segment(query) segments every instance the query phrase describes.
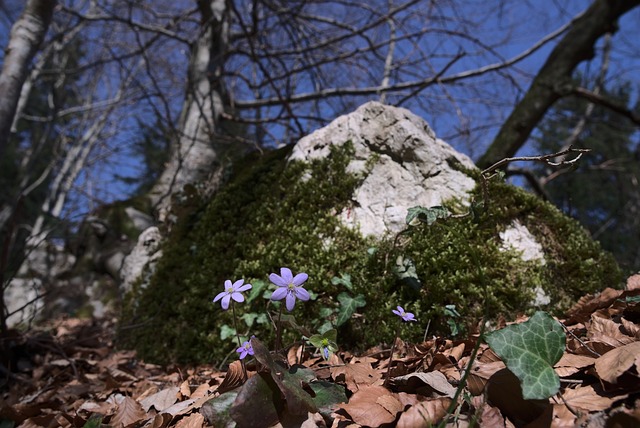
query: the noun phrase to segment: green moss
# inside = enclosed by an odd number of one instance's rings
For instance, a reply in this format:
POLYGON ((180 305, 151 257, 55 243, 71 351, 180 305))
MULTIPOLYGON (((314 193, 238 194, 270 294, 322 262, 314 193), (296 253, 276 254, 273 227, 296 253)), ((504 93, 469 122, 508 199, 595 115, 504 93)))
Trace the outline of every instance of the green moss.
MULTIPOLYGON (((350 144, 334 147, 329 158, 308 163, 285 163, 287 148, 245 161, 216 196, 182 217, 174 228, 156 272, 147 290, 134 287, 134 296, 126 307, 121 338, 125 344, 136 346, 143 358, 158 362, 221 362, 234 348, 233 338, 220 339, 232 324, 231 314, 210 301, 223 287, 224 280, 242 278, 254 284, 254 293, 239 309, 239 314, 251 314, 239 328, 243 334, 253 334, 271 344, 274 332, 263 313, 277 310, 277 304, 269 303, 268 274, 284 266, 309 273, 308 290, 312 292, 312 302, 298 303, 293 315, 313 332, 327 321, 335 321, 340 293, 362 294, 368 303, 346 324, 339 329, 338 342, 345 349, 356 351, 393 339, 398 320, 390 312, 398 303, 416 314, 422 327, 431 319, 430 333, 446 333, 448 329, 443 316, 445 304, 454 304, 467 322, 477 319, 487 307, 493 316, 504 315, 510 318, 529 307, 534 287, 542 286, 562 308, 585 292, 616 284, 621 276, 611 256, 605 255, 575 222, 522 190, 500 183, 491 183, 488 210, 478 218, 451 219, 407 230, 396 243, 393 238, 375 241, 340 225, 336 214, 349 206, 351 194, 362 178, 345 172, 353 151, 350 144), (500 250, 499 231, 517 218, 537 236, 548 254, 546 266, 522 261, 515 252, 500 250), (420 283, 400 280, 394 273, 397 257, 412 261, 420 283), (333 277, 349 273, 353 289, 332 282, 333 277)), ((425 330, 408 322, 401 332, 403 339, 420 341, 425 330)), ((301 337, 288 331, 285 344, 301 337)), ((462 209, 460 202, 450 201, 451 209, 462 209)))

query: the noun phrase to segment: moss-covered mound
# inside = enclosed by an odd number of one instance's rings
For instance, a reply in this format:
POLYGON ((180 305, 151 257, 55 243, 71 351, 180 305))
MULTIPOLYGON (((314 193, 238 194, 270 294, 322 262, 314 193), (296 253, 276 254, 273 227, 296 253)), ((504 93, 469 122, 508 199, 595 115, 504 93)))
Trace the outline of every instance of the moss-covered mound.
MULTIPOLYGON (((377 240, 366 238, 340 224, 335 213, 348 208, 351 194, 362 178, 345 173, 351 154, 349 143, 333 149, 330 157, 310 163, 285 163, 287 148, 242 162, 218 195, 181 219, 166 243, 163 257, 149 286, 128 296, 120 336, 125 345, 134 346, 146 360, 161 362, 221 362, 236 349, 231 310, 225 312, 211 299, 223 289, 224 280, 243 278, 254 285, 245 303, 236 305, 239 332, 272 343, 274 333, 267 313, 276 314, 280 304, 268 301, 273 289, 267 276, 284 266, 310 275, 305 287, 313 294, 310 302, 298 302, 293 312, 298 324, 314 333, 331 325, 338 326, 338 344, 353 351, 391 340, 399 322, 390 310, 399 304, 415 313, 420 323, 407 323, 401 333, 404 339, 420 341, 429 322, 429 333, 449 333, 448 320, 461 324, 479 319, 487 309, 493 318, 504 314, 508 319, 529 307, 536 285, 548 291, 556 309, 561 309, 584 293, 619 283, 620 273, 613 259, 585 234, 584 230, 553 207, 519 189, 500 183, 490 184, 488 209, 478 216, 468 216, 410 228, 400 236, 377 240), (516 253, 502 250, 498 233, 515 218, 528 227, 544 246, 547 263, 523 262, 516 253), (445 305, 453 305, 463 318, 457 319, 445 316, 445 305)), ((283 340, 286 345, 302 337, 294 328, 288 328, 283 340)))

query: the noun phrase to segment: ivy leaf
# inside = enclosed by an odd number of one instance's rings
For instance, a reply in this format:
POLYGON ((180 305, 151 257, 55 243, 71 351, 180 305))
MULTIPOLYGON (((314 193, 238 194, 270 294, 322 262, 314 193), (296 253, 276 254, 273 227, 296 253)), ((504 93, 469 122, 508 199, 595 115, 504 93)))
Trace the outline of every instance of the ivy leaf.
POLYGON ((332 285, 344 285, 347 289, 352 290, 353 290, 353 286, 351 280, 351 275, 349 274, 341 274, 340 277, 333 277, 331 281, 332 285))
POLYGON ((360 294, 354 298, 347 293, 343 292, 338 295, 338 300, 340 303, 340 307, 338 312, 338 316, 336 322, 336 326, 338 327, 342 325, 348 321, 355 312, 356 312, 357 308, 365 306, 366 302, 364 296, 360 294))
POLYGON ((220 336, 221 340, 225 340, 231 337, 235 339, 236 332, 235 328, 233 328, 225 324, 220 327, 220 336))
POLYGON ((445 208, 441 206, 435 206, 428 208, 420 206, 416 206, 408 209, 406 220, 407 225, 415 226, 419 223, 417 221, 425 223, 430 226, 439 219, 445 219, 451 216, 451 213, 445 208))
POLYGON ((248 304, 254 300, 262 294, 268 284, 264 281, 259 279, 251 280, 252 288, 249 292, 246 299, 248 304))
POLYGON ((485 339, 491 348, 505 363, 509 369, 520 379, 524 399, 546 399, 554 395, 558 392, 560 384, 559 378, 552 366, 560 359, 564 352, 566 336, 561 325, 545 312, 538 311, 526 322, 509 326, 501 330, 487 334, 485 339))

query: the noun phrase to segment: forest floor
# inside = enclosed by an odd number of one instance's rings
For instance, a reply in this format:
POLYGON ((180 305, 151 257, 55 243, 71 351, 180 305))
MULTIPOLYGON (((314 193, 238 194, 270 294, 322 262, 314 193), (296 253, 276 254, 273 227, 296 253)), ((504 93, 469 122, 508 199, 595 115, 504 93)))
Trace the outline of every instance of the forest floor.
MULTIPOLYGON (((341 350, 327 361, 301 347, 290 348, 286 358, 290 365, 302 364, 314 374, 310 384, 339 385, 346 402, 338 400, 316 413, 306 412, 294 422, 280 418, 285 426, 332 427, 420 427, 445 421, 446 426, 515 427, 562 427, 585 426, 640 427, 640 274, 628 279, 626 290, 607 289, 597 295, 583 297, 561 322, 566 332, 566 350, 553 368, 560 379, 560 392, 547 400, 524 400, 518 380, 486 344, 480 344, 462 395, 456 392, 477 342, 477 334, 461 341, 434 337, 419 345, 396 341, 390 382, 386 383, 390 348, 372 349, 360 356, 341 350)), ((229 416, 229 407, 242 398, 236 393, 245 380, 238 360, 222 372, 207 364, 194 367, 160 366, 139 361, 134 352, 114 349, 115 319, 96 320, 70 318, 51 321, 26 333, 10 332, 2 337, 0 363, 0 428, 19 427, 177 427, 181 428, 235 426, 229 416), (230 391, 237 391, 224 410, 213 403, 224 404, 221 399, 210 401, 230 391)), ((239 426, 268 425, 256 399, 256 414, 236 417, 239 426)), ((250 379, 265 367, 248 358, 247 367, 250 379)), ((290 398, 284 411, 280 404, 277 412, 296 412, 290 398)), ((313 396, 313 391, 305 381, 301 386, 313 396)), ((516 323, 528 321, 522 316, 516 323)))

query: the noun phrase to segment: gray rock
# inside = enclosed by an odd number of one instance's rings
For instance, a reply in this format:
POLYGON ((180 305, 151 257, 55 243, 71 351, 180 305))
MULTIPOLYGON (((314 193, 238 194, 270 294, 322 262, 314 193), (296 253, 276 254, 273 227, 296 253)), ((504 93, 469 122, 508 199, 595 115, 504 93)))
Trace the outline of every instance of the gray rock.
POLYGON ((148 277, 154 270, 155 263, 162 255, 160 247, 162 236, 158 228, 154 226, 147 229, 141 233, 135 246, 129 255, 125 258, 120 272, 122 281, 121 286, 122 293, 130 292, 134 283, 141 278, 144 280, 143 274, 146 272, 148 277))
POLYGON ((328 155, 332 144, 341 145, 349 141, 354 145, 355 156, 347 171, 361 173, 366 176, 362 184, 353 195, 353 208, 346 210, 340 214, 344 224, 359 228, 364 236, 381 236, 388 233, 395 234, 405 228, 405 220, 408 208, 418 205, 428 207, 439 205, 445 200, 456 197, 468 202, 468 192, 476 186, 474 180, 451 166, 456 163, 468 168, 476 168, 472 160, 439 139, 423 119, 405 109, 384 105, 377 102, 368 102, 352 113, 338 118, 325 127, 301 139, 294 148, 288 160, 308 161, 328 155), (376 156, 379 160, 367 171, 371 156, 376 156))

